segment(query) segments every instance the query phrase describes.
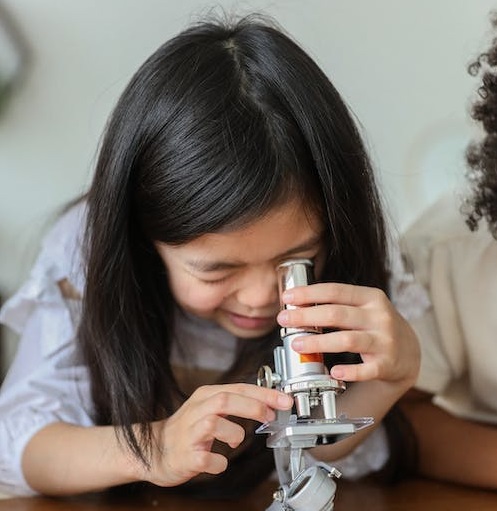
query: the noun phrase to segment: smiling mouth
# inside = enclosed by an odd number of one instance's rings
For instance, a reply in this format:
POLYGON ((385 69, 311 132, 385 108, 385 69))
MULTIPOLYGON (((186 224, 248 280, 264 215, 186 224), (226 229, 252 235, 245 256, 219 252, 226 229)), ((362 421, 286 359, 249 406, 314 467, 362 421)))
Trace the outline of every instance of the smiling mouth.
POLYGON ((269 327, 276 323, 275 316, 253 317, 241 315, 231 312, 227 312, 227 314, 234 325, 240 328, 247 329, 252 329, 254 330, 269 327))

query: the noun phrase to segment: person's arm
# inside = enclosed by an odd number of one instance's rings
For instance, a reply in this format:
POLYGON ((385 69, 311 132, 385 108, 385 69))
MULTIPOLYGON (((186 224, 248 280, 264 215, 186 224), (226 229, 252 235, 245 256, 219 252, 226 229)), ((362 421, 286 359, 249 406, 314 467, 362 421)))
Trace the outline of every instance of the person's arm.
POLYGON ((443 410, 432 403, 432 395, 412 389, 400 402, 401 408, 411 424, 417 439, 419 454, 419 471, 423 476, 469 485, 497 489, 497 427, 483 424, 456 417, 443 410))
MULTIPOLYGON (((151 423, 152 441, 144 453, 149 462, 148 467, 134 456, 125 442, 120 442, 113 427, 88 427, 74 426, 67 423, 55 423, 44 427, 29 440, 22 457, 23 474, 30 487, 40 493, 52 495, 66 495, 100 490, 113 486, 138 481, 147 481, 160 486, 177 486, 202 473, 219 474, 227 468, 228 461, 226 457, 210 450, 214 441, 221 441, 235 449, 244 439, 244 428, 229 419, 230 415, 262 422, 275 420, 275 409, 286 410, 292 406, 292 398, 278 391, 249 384, 226 384, 199 387, 185 403, 169 418, 151 423)), ((136 433, 140 435, 138 427, 136 433)))
POLYGON ((113 427, 86 427, 62 423, 53 423, 43 428, 31 438, 24 451, 22 459, 22 467, 25 478, 31 488, 40 493, 55 495, 65 495, 102 490, 109 487, 136 481, 137 463, 124 447, 119 444, 113 427))

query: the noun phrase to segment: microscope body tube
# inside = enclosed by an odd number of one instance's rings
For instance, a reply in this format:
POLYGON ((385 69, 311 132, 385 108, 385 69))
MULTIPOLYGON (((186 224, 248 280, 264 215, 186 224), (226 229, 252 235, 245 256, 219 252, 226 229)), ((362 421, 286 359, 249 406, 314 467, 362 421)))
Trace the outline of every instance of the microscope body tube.
POLYGON ((307 354, 301 354, 292 349, 292 344, 293 340, 304 335, 313 335, 316 331, 300 332, 290 333, 282 337, 283 347, 285 355, 285 370, 284 381, 289 383, 296 378, 313 375, 321 375, 326 373, 323 354, 319 353, 307 354))
MULTIPOLYGON (((281 329, 281 337, 285 354, 285 375, 284 380, 292 380, 299 377, 316 374, 326 374, 326 370, 322 353, 304 354, 298 353, 292 349, 291 344, 293 340, 299 336, 323 333, 321 329, 316 327, 297 328, 287 327, 281 329)), ((287 290, 301 286, 305 286, 314 283, 313 264, 309 259, 297 259, 287 261, 279 265, 277 269, 278 275, 279 291, 280 297, 287 290)), ((282 303, 280 308, 290 310, 298 308, 297 306, 282 303)))
MULTIPOLYGON (((295 328, 285 327, 281 329, 282 346, 276 348, 274 354, 276 372, 281 377, 280 388, 286 392, 293 394, 298 417, 310 417, 312 407, 321 401, 325 418, 336 418, 335 390, 342 390, 340 383, 336 381, 330 388, 331 379, 324 363, 323 353, 301 354, 292 349, 292 341, 297 337, 322 333, 321 329, 315 327, 295 328)), ((313 262, 307 259, 294 259, 281 264, 277 269, 280 295, 286 290, 296 287, 308 285, 314 283, 313 262)), ((298 307, 282 303, 282 309, 294 309, 298 307)))

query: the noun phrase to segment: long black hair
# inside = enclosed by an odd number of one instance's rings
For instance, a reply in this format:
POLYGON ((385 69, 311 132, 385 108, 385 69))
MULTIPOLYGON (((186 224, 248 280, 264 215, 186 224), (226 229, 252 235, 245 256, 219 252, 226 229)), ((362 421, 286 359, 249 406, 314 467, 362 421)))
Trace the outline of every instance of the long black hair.
MULTIPOLYGON (((171 415, 186 397, 176 383, 169 361, 172 341, 174 300, 169 289, 165 267, 154 248, 153 241, 180 245, 204 234, 245 225, 284 201, 298 196, 326 223, 327 260, 324 279, 372 286, 387 290, 387 248, 384 219, 372 169, 359 132, 344 101, 320 68, 288 35, 271 23, 252 16, 241 20, 204 22, 192 26, 159 48, 139 69, 123 93, 108 123, 88 197, 87 258, 87 280, 83 303, 83 315, 79 334, 91 374, 97 423, 116 425, 133 453, 146 464, 152 440, 148 422, 171 415), (135 423, 142 424, 139 436, 130 426, 135 423)), ((261 363, 270 363, 278 335, 276 331, 259 342, 242 343, 243 351, 219 381, 250 380, 261 363)), ((240 488, 249 487, 267 475, 272 466, 272 454, 264 446, 265 439, 257 437, 243 458, 248 465, 258 451, 263 461, 245 472, 231 462, 225 478, 236 469, 240 488)))

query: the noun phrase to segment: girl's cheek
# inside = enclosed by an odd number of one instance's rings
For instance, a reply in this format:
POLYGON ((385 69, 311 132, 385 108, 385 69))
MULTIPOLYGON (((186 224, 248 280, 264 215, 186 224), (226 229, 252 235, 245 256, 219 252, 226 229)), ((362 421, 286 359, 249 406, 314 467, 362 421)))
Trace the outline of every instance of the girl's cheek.
POLYGON ((219 297, 207 294, 202 296, 198 295, 191 299, 189 305, 197 310, 206 311, 210 311, 217 308, 221 305, 222 301, 219 297))
POLYGON ((200 313, 207 313, 219 307, 231 292, 229 283, 216 285, 202 283, 193 277, 180 273, 172 275, 170 279, 170 287, 176 302, 181 306, 193 311, 197 311, 200 313))
POLYGON ((205 285, 192 286, 185 298, 188 306, 196 310, 203 311, 210 311, 217 308, 222 304, 226 297, 226 292, 221 289, 211 289, 205 288, 205 285))

